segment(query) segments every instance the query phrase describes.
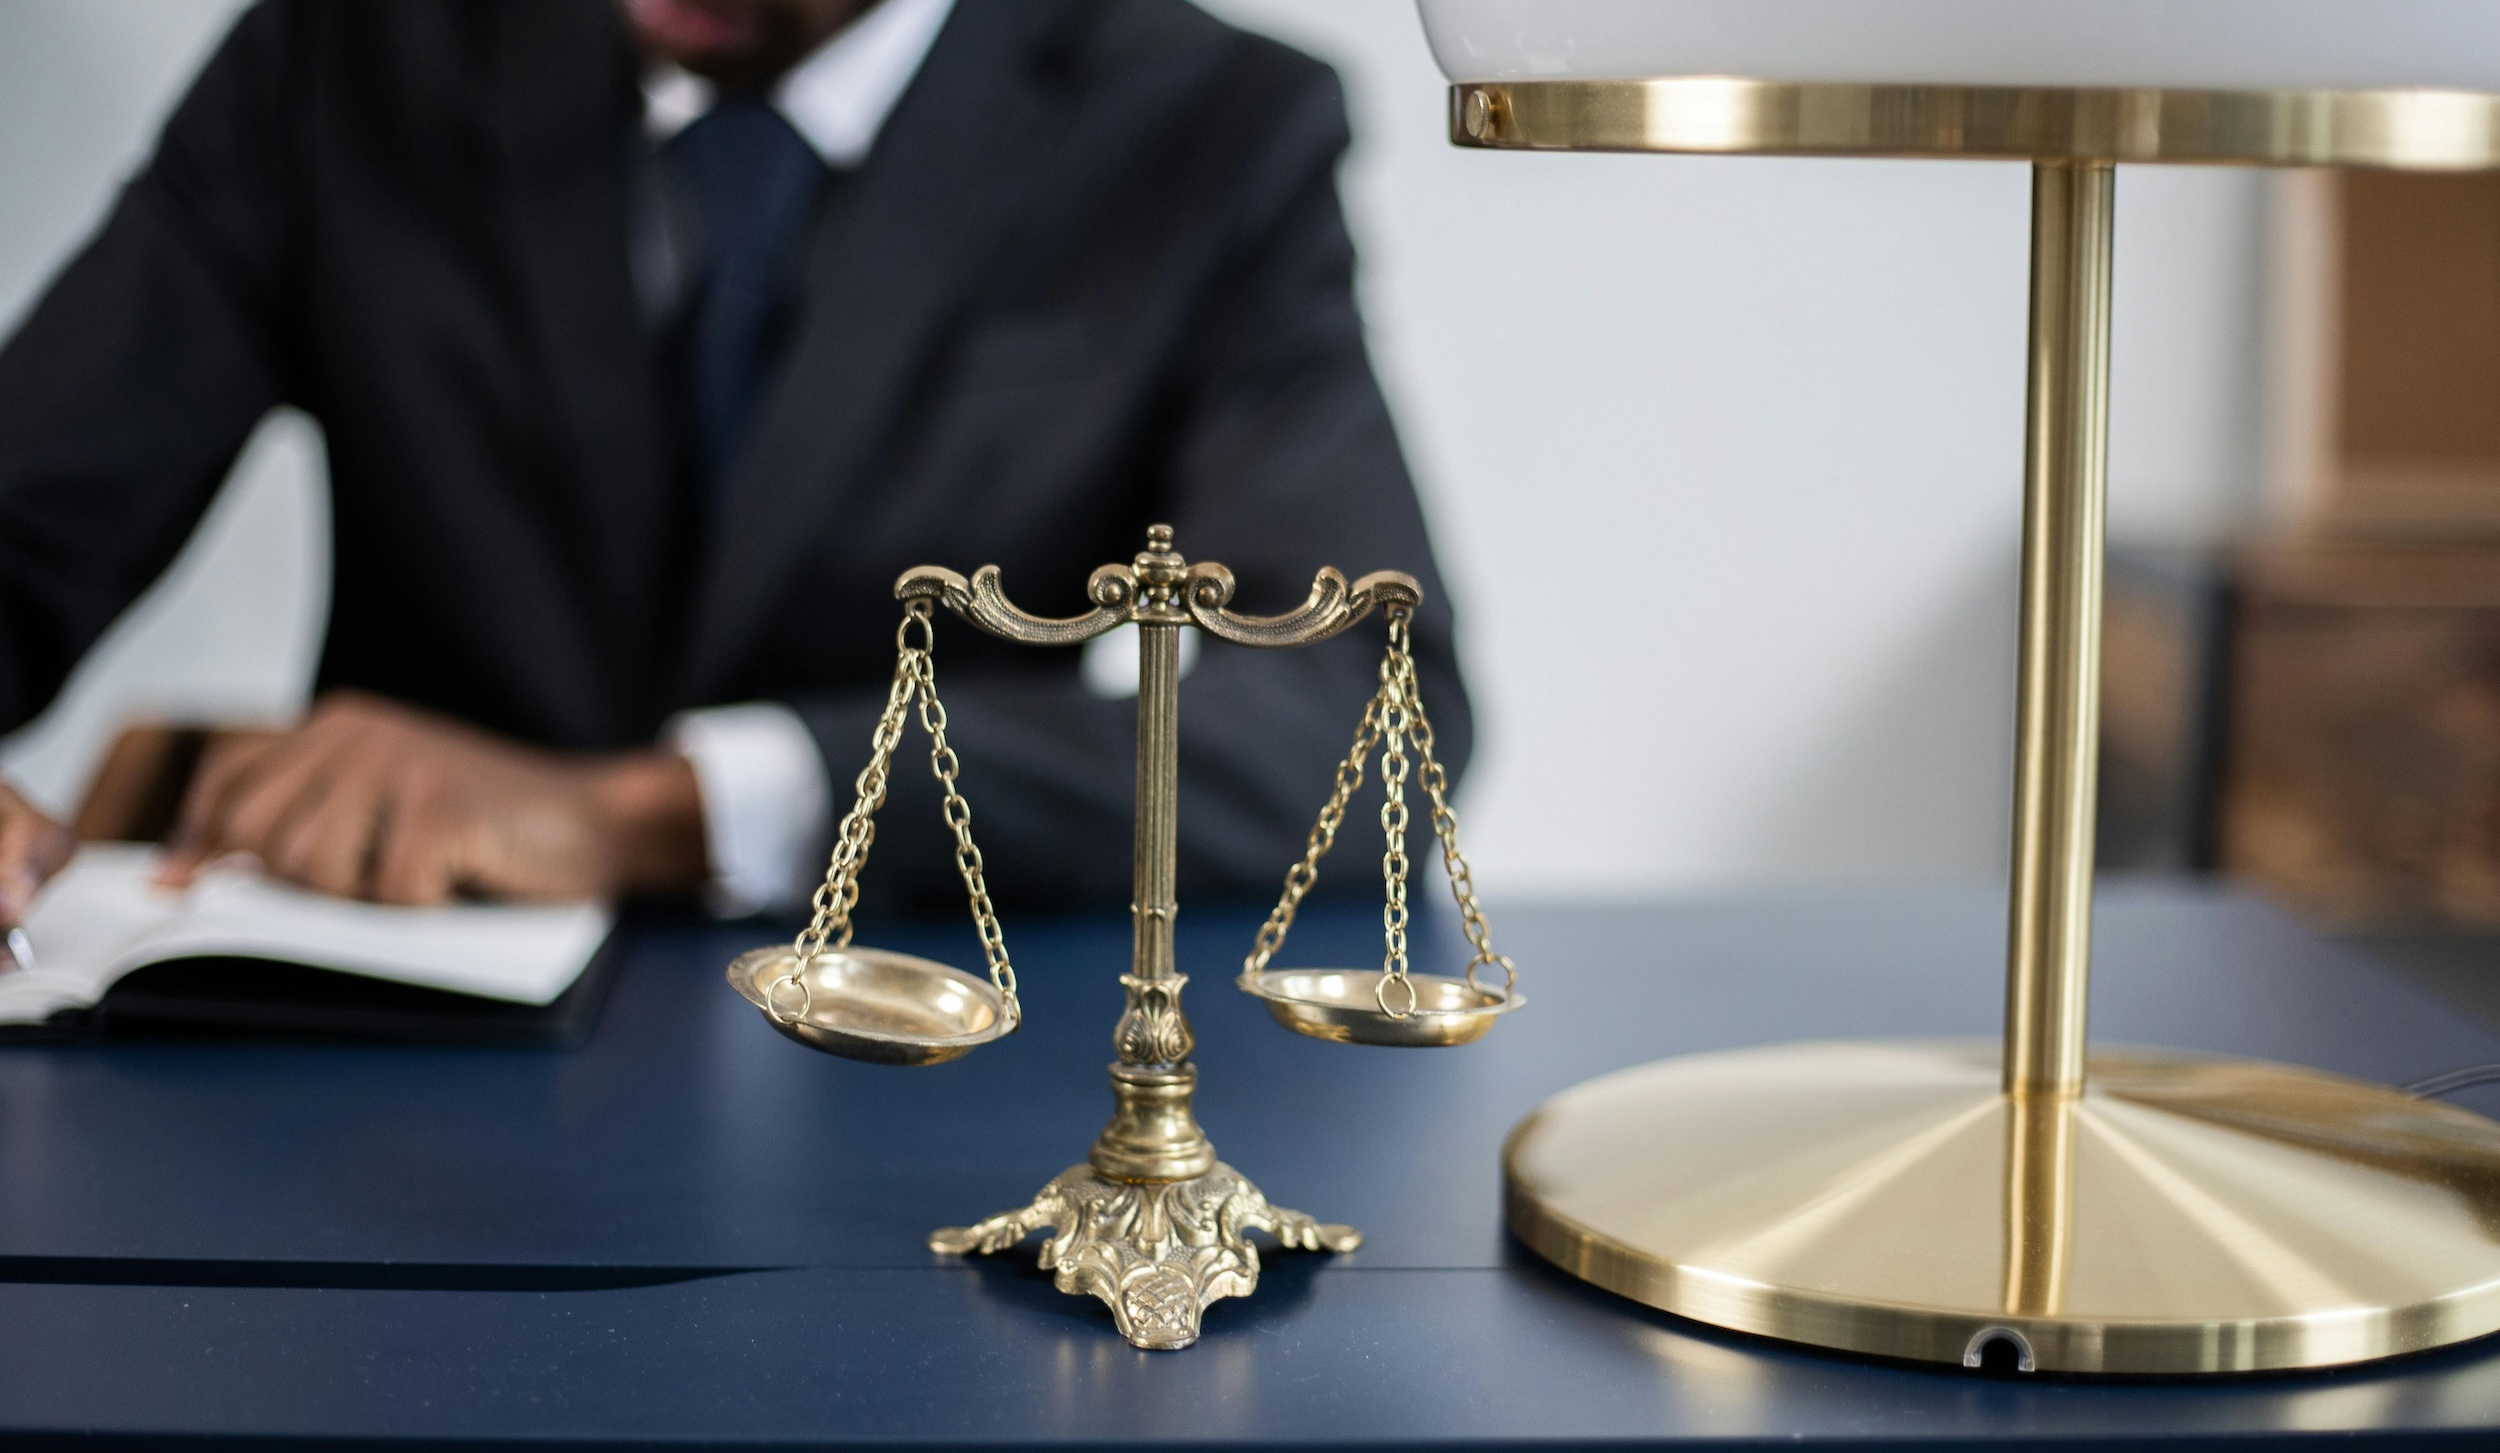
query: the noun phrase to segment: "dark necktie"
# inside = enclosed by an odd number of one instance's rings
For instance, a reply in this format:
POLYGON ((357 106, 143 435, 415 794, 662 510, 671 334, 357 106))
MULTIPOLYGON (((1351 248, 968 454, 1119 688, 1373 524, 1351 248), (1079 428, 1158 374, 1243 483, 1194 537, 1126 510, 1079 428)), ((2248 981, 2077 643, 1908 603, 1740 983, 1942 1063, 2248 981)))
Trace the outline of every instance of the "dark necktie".
POLYGON ((778 358, 782 320, 797 283, 800 254, 826 173, 820 157, 777 110, 757 98, 725 98, 669 142, 662 153, 681 195, 690 204, 701 229, 692 311, 686 320, 684 360, 694 439, 707 497, 716 502, 778 358))

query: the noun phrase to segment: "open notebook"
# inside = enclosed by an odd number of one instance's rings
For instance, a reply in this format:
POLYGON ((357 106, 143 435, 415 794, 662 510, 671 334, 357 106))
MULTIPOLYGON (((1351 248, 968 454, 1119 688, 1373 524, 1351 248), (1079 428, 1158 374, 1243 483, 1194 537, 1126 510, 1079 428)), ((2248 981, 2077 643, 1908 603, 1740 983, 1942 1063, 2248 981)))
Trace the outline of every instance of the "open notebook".
POLYGON ((586 1032, 606 975, 590 974, 613 919, 600 905, 397 908, 339 900, 282 885, 244 864, 218 864, 186 892, 157 888, 152 881, 159 854, 149 845, 88 843, 38 897, 24 924, 35 955, 32 972, 0 959, 0 1025, 41 1026, 53 1036, 183 1026, 342 1033, 418 1039, 571 1040, 586 1032))

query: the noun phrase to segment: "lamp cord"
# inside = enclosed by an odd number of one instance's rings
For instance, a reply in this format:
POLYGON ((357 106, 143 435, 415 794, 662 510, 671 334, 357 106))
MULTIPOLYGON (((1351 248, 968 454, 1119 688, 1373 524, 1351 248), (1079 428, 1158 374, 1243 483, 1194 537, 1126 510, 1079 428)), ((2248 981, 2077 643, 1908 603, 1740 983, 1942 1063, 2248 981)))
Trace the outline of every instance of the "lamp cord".
POLYGON ((2431 1099, 2441 1098, 2460 1090, 2489 1083, 2500 1082, 2500 1062, 2464 1067, 2437 1075, 2405 1087, 2402 1092, 2414 1098, 2431 1099))

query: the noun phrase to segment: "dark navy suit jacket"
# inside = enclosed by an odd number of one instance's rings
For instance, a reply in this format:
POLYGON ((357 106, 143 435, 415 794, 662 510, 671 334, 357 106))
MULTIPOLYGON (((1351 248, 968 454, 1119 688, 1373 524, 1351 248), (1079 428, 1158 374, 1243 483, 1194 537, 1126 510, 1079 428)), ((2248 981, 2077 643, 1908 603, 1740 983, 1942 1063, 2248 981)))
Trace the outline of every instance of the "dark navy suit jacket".
MULTIPOLYGON (((253 427, 274 405, 300 405, 326 430, 334 504, 335 588, 318 683, 368 689, 556 748, 644 745, 673 710, 759 698, 790 702, 812 726, 844 807, 892 667, 895 575, 912 564, 997 565, 1028 610, 1076 613, 1088 571, 1139 549, 1146 523, 1170 521, 1186 554, 1230 564, 1246 611, 1298 602, 1318 565, 1414 572, 1431 595, 1417 627, 1426 700, 1454 768, 1471 742, 1446 605, 1417 503, 1365 354, 1333 172, 1347 139, 1339 88, 1326 67, 1169 0, 962 0, 864 164, 830 188, 810 232, 787 351, 733 473, 708 504, 689 487, 664 368, 639 310, 628 246, 641 108, 638 62, 612 0, 265 0, 240 20, 101 229, 0 353, 0 729, 38 713, 80 655, 174 557, 253 427)), ((1071 652, 1008 647, 941 616, 937 667, 993 887, 1011 901, 1120 901, 1130 880, 1133 706, 1086 695, 1071 652)), ((1270 889, 1294 854, 1373 684, 1378 624, 1300 653, 1208 645, 1183 690, 1181 861, 1184 888, 1270 889)), ((916 730, 880 824, 871 898, 959 896, 916 730)), ((1348 832, 1331 879, 1376 882, 1377 827, 1348 832)))

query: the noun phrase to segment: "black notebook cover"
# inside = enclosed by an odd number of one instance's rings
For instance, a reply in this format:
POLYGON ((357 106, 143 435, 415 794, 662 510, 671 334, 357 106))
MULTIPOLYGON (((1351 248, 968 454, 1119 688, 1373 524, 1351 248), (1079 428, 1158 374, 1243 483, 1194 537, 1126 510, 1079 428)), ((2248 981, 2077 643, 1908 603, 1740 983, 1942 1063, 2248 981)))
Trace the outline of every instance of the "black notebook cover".
POLYGON ((43 1025, 8 1026, 0 1039, 69 1042, 146 1037, 309 1036, 426 1043, 488 1044, 572 1048, 587 1042, 615 980, 622 955, 613 932, 570 987, 549 1005, 532 1006, 264 959, 217 957, 188 958, 149 965, 120 978, 95 1007, 58 1011, 43 1025))

